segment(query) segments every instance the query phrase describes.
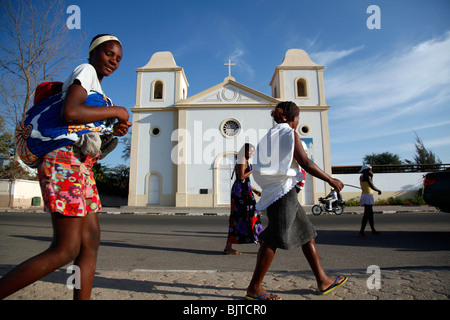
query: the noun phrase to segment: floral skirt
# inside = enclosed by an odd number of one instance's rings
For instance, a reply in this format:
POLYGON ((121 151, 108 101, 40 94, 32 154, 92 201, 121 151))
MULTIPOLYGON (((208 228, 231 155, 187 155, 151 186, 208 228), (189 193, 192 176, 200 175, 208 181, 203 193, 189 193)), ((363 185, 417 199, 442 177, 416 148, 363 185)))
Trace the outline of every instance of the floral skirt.
POLYGON ((231 196, 231 210, 229 222, 228 242, 236 244, 253 243, 257 243, 259 240, 259 235, 263 229, 261 223, 260 215, 259 211, 255 209, 256 201, 252 192, 249 179, 243 180, 244 181, 236 180, 232 187, 231 196))
POLYGON ((81 217, 101 210, 101 204, 92 169, 93 164, 96 162, 96 158, 87 157, 80 154, 79 149, 70 145, 53 151, 44 156, 38 167, 39 180, 43 197, 43 200, 46 211, 60 213, 67 216, 76 216, 81 217))

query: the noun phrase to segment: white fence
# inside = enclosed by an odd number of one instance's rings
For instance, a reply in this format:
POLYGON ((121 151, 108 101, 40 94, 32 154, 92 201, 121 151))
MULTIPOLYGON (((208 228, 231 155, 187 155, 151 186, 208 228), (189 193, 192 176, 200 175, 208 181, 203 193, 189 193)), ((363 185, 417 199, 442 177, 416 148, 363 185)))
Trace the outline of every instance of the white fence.
MULTIPOLYGON (((375 200, 380 199, 386 199, 390 197, 401 197, 403 198, 416 196, 419 189, 423 187, 423 177, 427 172, 404 172, 402 173, 375 173, 373 177, 373 182, 375 186, 383 192, 380 196, 374 191, 374 196, 375 200)), ((346 185, 341 192, 342 197, 346 200, 357 198, 358 200, 361 193, 361 189, 355 188, 360 186, 359 180, 360 174, 333 174, 333 177, 339 179, 346 185)))

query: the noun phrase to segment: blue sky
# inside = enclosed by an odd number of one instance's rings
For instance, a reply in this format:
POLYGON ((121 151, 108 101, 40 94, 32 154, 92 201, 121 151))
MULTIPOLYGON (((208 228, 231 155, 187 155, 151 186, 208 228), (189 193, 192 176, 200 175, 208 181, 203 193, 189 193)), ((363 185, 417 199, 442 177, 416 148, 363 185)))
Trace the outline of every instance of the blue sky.
MULTIPOLYGON (((223 65, 230 59, 237 65, 232 68, 232 74, 238 82, 269 95, 271 77, 288 49, 297 48, 306 50, 314 62, 325 66, 324 75, 326 103, 330 105, 329 116, 332 165, 361 165, 364 155, 388 151, 399 155, 403 161, 414 157, 415 131, 428 147, 439 156, 443 163, 450 163, 450 0, 417 1, 337 0, 330 1, 278 0, 237 0, 219 1, 213 0, 115 1, 68 1, 67 5, 79 5, 81 12, 81 29, 69 31, 74 38, 84 34, 86 39, 80 48, 80 59, 85 58, 91 38, 100 33, 112 33, 122 40, 124 55, 120 68, 111 76, 102 81, 103 90, 116 104, 130 108, 135 105, 136 68, 144 66, 156 51, 172 51, 177 65, 184 68, 189 84, 188 97, 221 83, 228 74, 228 69, 223 65), (381 29, 368 29, 366 23, 371 14, 365 12, 370 5, 377 5, 381 11, 381 29)), ((113 165, 121 163, 120 148, 106 158, 106 163, 113 165)), ((76 67, 77 61, 69 69, 76 67)))

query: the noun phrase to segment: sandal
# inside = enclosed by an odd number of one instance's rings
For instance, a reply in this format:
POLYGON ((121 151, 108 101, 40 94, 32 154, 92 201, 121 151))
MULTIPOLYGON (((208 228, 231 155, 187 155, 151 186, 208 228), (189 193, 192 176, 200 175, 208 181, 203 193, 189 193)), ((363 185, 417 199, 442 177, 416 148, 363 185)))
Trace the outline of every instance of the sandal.
MULTIPOLYGON (((253 300, 251 301, 258 300, 272 300, 270 299, 264 299, 264 297, 269 296, 267 295, 274 296, 272 292, 268 292, 270 293, 267 293, 257 297, 253 297, 249 295, 246 295, 245 298, 247 300, 253 300)), ((282 300, 279 296, 277 299, 273 299, 276 300, 282 300)))
POLYGON ((241 255, 242 253, 236 250, 232 249, 225 249, 224 252, 225 255, 241 255))
POLYGON ((319 290, 319 294, 322 295, 323 295, 327 294, 344 284, 348 279, 347 277, 343 277, 345 278, 339 283, 337 283, 340 277, 338 276, 337 275, 336 279, 333 284, 323 291, 319 290))

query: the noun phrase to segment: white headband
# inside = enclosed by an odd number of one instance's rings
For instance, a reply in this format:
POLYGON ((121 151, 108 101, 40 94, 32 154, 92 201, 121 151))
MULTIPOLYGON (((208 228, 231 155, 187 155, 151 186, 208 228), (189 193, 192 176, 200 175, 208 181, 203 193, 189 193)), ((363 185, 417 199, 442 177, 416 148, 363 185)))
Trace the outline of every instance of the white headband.
POLYGON ((106 36, 102 36, 94 40, 90 46, 89 49, 88 53, 90 54, 92 50, 93 50, 98 46, 103 43, 107 41, 116 41, 120 43, 122 45, 120 41, 119 41, 117 37, 110 35, 104 35, 106 36))

